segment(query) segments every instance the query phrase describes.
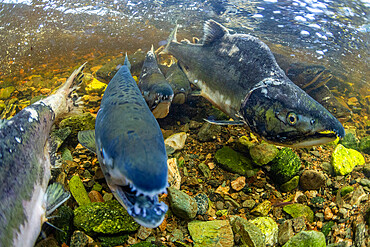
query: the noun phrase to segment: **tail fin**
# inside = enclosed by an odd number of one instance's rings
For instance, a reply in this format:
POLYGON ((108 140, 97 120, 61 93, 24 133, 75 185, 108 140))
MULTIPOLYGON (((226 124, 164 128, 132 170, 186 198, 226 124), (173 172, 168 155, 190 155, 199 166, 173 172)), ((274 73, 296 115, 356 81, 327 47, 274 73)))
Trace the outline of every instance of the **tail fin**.
POLYGON ((177 22, 176 20, 176 25, 175 27, 169 36, 167 40, 167 42, 166 47, 163 49, 164 50, 159 53, 161 54, 165 54, 169 53, 169 47, 172 41, 173 42, 177 42, 177 38, 176 38, 178 26, 177 22))

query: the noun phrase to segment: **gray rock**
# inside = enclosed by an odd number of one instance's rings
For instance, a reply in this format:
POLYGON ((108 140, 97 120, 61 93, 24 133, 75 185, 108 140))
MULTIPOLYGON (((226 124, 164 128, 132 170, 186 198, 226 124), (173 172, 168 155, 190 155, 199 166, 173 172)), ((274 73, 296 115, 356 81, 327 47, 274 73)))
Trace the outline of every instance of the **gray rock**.
POLYGON ((298 187, 299 181, 299 176, 295 176, 287 182, 283 184, 280 186, 280 190, 283 192, 289 192, 293 190, 298 187))
POLYGON ((189 219, 193 219, 196 215, 198 210, 198 208, 196 200, 185 193, 181 191, 171 187, 169 187, 168 190, 169 200, 171 209, 175 215, 181 218, 189 220, 189 219))
POLYGON ((322 187, 325 186, 325 176, 320 172, 313 170, 305 170, 302 174, 300 178, 300 185, 303 190, 317 190, 322 187))
POLYGON ((335 174, 334 169, 334 168, 330 162, 323 162, 322 164, 322 168, 324 172, 330 175, 334 175, 335 174))
POLYGON ((365 246, 365 240, 366 232, 365 223, 361 223, 363 222, 356 224, 354 227, 354 246, 356 247, 360 247, 365 246))
POLYGON ((207 122, 203 124, 199 131, 197 136, 199 141, 205 142, 214 140, 221 131, 221 126, 208 123, 209 122, 207 122))
POLYGON ((284 245, 287 241, 293 237, 294 235, 292 224, 292 222, 291 220, 287 220, 279 226, 278 241, 280 245, 284 245))
POLYGON ((173 230, 170 235, 169 240, 170 242, 183 241, 184 236, 183 232, 179 229, 178 230, 177 228, 173 230))
POLYGON ((230 220, 235 236, 237 233, 240 237, 240 241, 243 243, 240 245, 244 246, 257 247, 262 247, 266 246, 265 242, 265 238, 263 234, 259 228, 255 225, 247 220, 238 216, 232 216, 230 220))
POLYGON ((301 231, 306 230, 305 218, 302 215, 301 217, 293 218, 292 221, 294 232, 297 233, 301 231))
POLYGON ((152 230, 153 229, 142 226, 140 226, 140 227, 137 234, 138 238, 142 239, 140 240, 144 240, 146 239, 151 235, 152 231, 152 230))
POLYGON ((194 242, 194 247, 210 247, 217 246, 230 247, 234 246, 234 237, 232 229, 228 220, 216 220, 212 221, 193 221, 188 223, 188 229, 191 237, 194 242))
POLYGON ((363 186, 370 187, 370 180, 368 179, 363 178, 363 179, 360 180, 360 184, 363 186))
POLYGON ((256 145, 250 147, 249 152, 253 161, 258 165, 265 165, 271 161, 275 158, 279 151, 274 145, 267 143, 263 142, 265 143, 263 143, 256 145))
POLYGON ((200 163, 199 166, 199 167, 202 172, 204 176, 204 177, 209 178, 211 174, 211 172, 208 166, 204 163, 200 163))
POLYGON ((322 247, 326 247, 326 243, 324 234, 322 232, 312 231, 301 231, 293 237, 286 243, 282 246, 285 247, 304 247, 309 246, 322 247))
POLYGON ((197 214, 202 215, 206 214, 208 210, 209 207, 208 198, 206 194, 201 193, 197 195, 193 198, 196 200, 197 206, 198 207, 197 214))
POLYGON ((363 172, 366 177, 370 178, 370 164, 365 164, 364 169, 363 167, 363 172))
POLYGON ((363 190, 362 186, 358 186, 354 191, 352 195, 352 197, 350 201, 350 204, 353 206, 358 204, 363 200, 367 198, 365 197, 368 197, 367 193, 363 190))
POLYGON ((93 240, 87 235, 83 232, 79 231, 75 231, 72 236, 71 238, 70 247, 84 247, 88 245, 88 244, 93 242, 93 240))
POLYGON ((245 200, 242 205, 244 207, 248 209, 253 209, 253 208, 256 204, 256 202, 254 200, 250 199, 249 200, 245 200))

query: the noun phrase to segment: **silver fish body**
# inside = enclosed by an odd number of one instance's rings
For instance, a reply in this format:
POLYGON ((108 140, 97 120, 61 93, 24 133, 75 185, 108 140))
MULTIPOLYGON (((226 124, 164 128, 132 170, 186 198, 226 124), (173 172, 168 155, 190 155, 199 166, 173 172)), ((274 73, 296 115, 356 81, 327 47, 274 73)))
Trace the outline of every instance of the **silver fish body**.
POLYGON ((166 192, 167 183, 167 157, 163 137, 159 125, 147 105, 135 81, 132 77, 126 62, 118 71, 106 88, 96 120, 95 133, 96 153, 108 184, 116 198, 127 210, 130 215, 141 225, 153 228, 161 225, 168 207, 162 202, 158 202, 158 194, 166 192))
POLYGON ((226 28, 211 19, 205 23, 204 29, 205 33, 201 43, 197 44, 176 41, 176 28, 171 34, 167 46, 164 51, 176 57, 190 81, 201 89, 201 94, 211 102, 235 120, 239 120, 245 123, 251 131, 269 142, 287 146, 300 147, 323 144, 344 136, 344 127, 327 110, 291 81, 279 66, 267 45, 255 37, 245 34, 230 34, 226 28))
POLYGON ((44 223, 46 218, 47 200, 46 196, 47 186, 51 176, 51 169, 49 141, 48 142, 50 132, 55 120, 60 118, 74 110, 78 109, 78 99, 73 96, 73 92, 81 82, 83 65, 71 74, 65 83, 56 93, 25 108, 14 116, 12 119, 5 121, 0 121, 0 238, 0 246, 33 246, 40 232, 42 224, 44 223))

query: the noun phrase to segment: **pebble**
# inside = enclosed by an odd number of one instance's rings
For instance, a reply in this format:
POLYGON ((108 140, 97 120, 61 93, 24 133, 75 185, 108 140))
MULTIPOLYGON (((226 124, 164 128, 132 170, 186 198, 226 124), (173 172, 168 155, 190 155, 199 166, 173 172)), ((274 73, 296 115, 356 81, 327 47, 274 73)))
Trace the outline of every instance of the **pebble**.
POLYGON ((256 206, 251 212, 253 215, 260 216, 267 216, 269 212, 271 209, 271 202, 267 200, 263 202, 256 206))
POLYGON ((212 221, 192 221, 188 223, 188 229, 191 237, 194 242, 194 247, 212 247, 217 246, 230 247, 234 246, 234 236, 229 220, 214 220, 212 221))
POLYGON ((313 170, 305 170, 300 177, 300 185, 303 190, 317 190, 322 187, 325 186, 325 182, 326 180, 324 175, 320 172, 313 170))
POLYGON ((305 218, 302 215, 301 217, 293 218, 292 221, 293 228, 295 233, 301 232, 302 230, 306 230, 305 218))
POLYGON ((248 209, 250 209, 254 208, 254 207, 256 203, 254 200, 250 199, 249 200, 245 200, 242 205, 244 207, 248 209))
POLYGON ((91 202, 89 198, 85 188, 79 176, 75 175, 70 179, 69 184, 70 191, 73 196, 77 202, 80 206, 89 204, 91 202))
POLYGON ((324 211, 324 216, 325 220, 331 220, 333 217, 334 216, 332 210, 328 207, 326 207, 324 211))
POLYGON ((369 187, 370 189, 370 180, 365 178, 364 178, 360 180, 360 184, 363 186, 369 187))
POLYGON ((240 242, 241 242, 239 246, 263 247, 266 246, 265 239, 263 234, 259 228, 255 225, 247 220, 239 216, 231 216, 230 219, 231 224, 235 235, 239 235, 240 237, 240 242))
POLYGON ((192 219, 196 216, 198 209, 197 203, 196 200, 187 194, 175 188, 169 187, 168 190, 168 196, 170 204, 170 206, 174 214, 179 217, 185 219, 192 219))
POLYGON ((224 203, 221 201, 217 201, 215 207, 216 205, 216 209, 219 210, 223 210, 224 208, 224 203))
POLYGON ((177 160, 176 158, 172 158, 167 160, 168 168, 168 180, 170 187, 172 187, 179 190, 181 185, 181 177, 177 164, 177 160))
POLYGON ((104 200, 102 196, 98 191, 93 190, 91 191, 90 191, 88 195, 90 199, 91 202, 104 202, 104 200))
POLYGON ((215 140, 218 135, 221 131, 221 126, 208 123, 209 122, 207 122, 203 124, 199 131, 197 136, 199 141, 205 142, 215 140))
POLYGON ((194 198, 196 201, 198 209, 197 212, 198 215, 203 215, 207 213, 209 206, 208 200, 209 200, 206 194, 200 193, 201 194, 197 194, 194 198))
POLYGON ((109 201, 113 199, 113 194, 111 193, 104 193, 103 198, 105 202, 109 201))
POLYGON ((256 218, 250 221, 250 222, 256 225, 261 231, 264 235, 265 239, 265 242, 267 246, 276 246, 276 245, 278 241, 278 226, 277 224, 272 218, 268 217, 258 217, 256 218))
POLYGON ((79 231, 75 231, 72 236, 71 238, 70 247, 75 247, 86 246, 94 242, 94 240, 83 232, 79 231))
POLYGON ((239 177, 235 180, 231 182, 231 186, 234 190, 239 191, 243 189, 245 187, 246 183, 246 178, 244 176, 240 176, 242 177, 239 177))
POLYGON ((153 229, 142 226, 140 226, 140 227, 137 234, 138 238, 142 239, 140 240, 144 240, 146 239, 151 235, 152 231, 152 230, 153 229))

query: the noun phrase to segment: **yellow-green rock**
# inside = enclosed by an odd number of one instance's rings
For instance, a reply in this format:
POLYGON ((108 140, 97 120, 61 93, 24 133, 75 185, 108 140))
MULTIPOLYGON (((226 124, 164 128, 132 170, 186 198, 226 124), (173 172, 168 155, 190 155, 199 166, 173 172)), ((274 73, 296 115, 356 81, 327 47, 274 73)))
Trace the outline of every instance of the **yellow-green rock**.
POLYGON ((91 93, 96 93, 100 94, 104 92, 107 86, 107 84, 101 82, 95 78, 93 78, 89 84, 85 87, 85 91, 90 94, 91 93))
POLYGON ((6 99, 10 98, 11 94, 15 91, 15 87, 11 86, 8 87, 4 88, 1 88, 0 91, 0 99, 6 100, 6 99))
POLYGON ((331 161, 335 172, 337 175, 341 175, 343 176, 348 174, 352 171, 355 166, 359 165, 363 165, 365 164, 365 160, 361 153, 353 149, 345 148, 343 145, 339 144, 338 145, 335 149, 332 155, 331 161))
POLYGON ((193 221, 188 223, 188 229, 192 239, 194 242, 194 247, 208 247, 218 246, 229 247, 234 246, 234 238, 232 229, 229 220, 215 220, 211 221, 193 221))
POLYGON ((257 226, 265 236, 265 241, 266 245, 271 246, 276 246, 276 245, 278 241, 278 226, 277 224, 272 218, 268 217, 257 217, 256 219, 250 220, 250 222, 257 226))
POLYGON ((271 202, 267 200, 263 202, 256 207, 251 211, 252 214, 258 216, 267 216, 269 211, 271 210, 271 202))
POLYGON ((71 192, 77 203, 81 206, 86 205, 91 203, 85 188, 79 176, 75 175, 71 178, 71 179, 69 183, 70 192, 71 192))
POLYGON ((310 222, 312 222, 314 218, 314 214, 310 207, 302 204, 296 203, 295 204, 287 205, 283 207, 283 211, 287 213, 293 217, 294 218, 300 217, 303 216, 310 222))

